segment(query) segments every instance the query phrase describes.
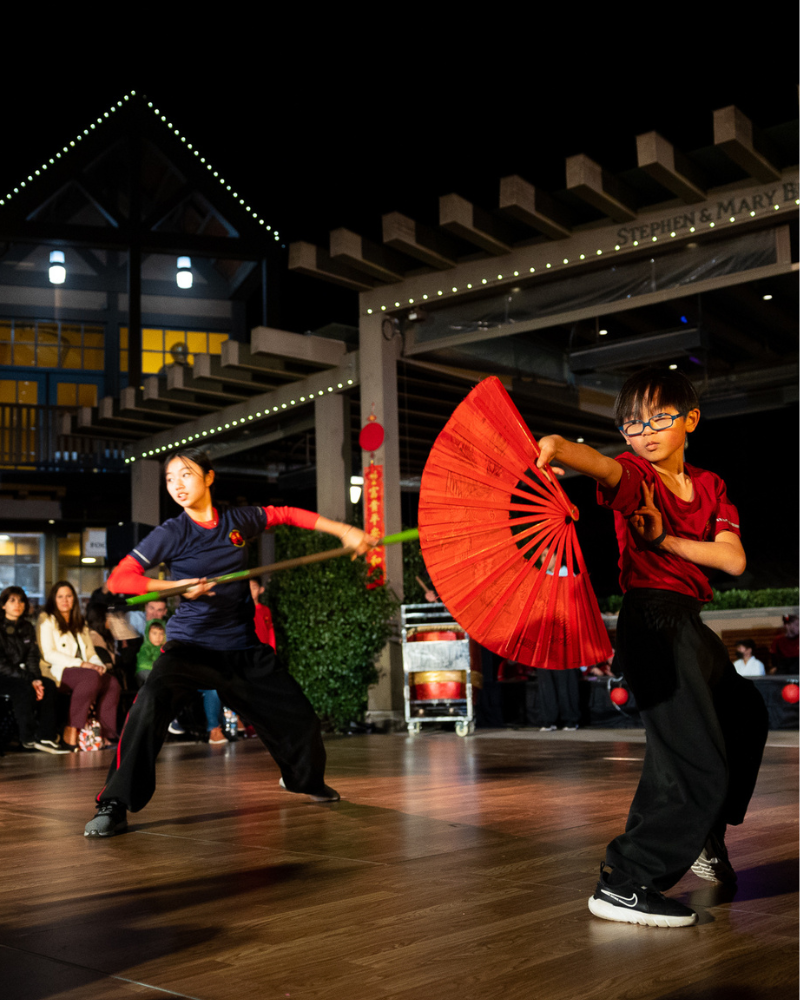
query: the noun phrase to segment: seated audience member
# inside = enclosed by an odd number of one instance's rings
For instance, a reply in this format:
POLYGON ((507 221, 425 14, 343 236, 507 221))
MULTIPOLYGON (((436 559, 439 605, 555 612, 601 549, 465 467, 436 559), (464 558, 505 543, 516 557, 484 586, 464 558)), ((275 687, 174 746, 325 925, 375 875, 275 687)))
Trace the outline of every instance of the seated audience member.
POLYGON ((129 623, 140 636, 144 637, 148 621, 157 620, 165 622, 168 616, 168 609, 166 601, 162 600, 154 600, 146 603, 143 610, 138 609, 127 612, 127 618, 129 623))
POLYGON ((764 676, 766 671, 763 663, 755 657, 755 644, 753 639, 744 639, 737 643, 736 648, 739 657, 734 663, 734 667, 739 674, 747 677, 764 676))
POLYGON ((165 623, 159 619, 154 619, 148 622, 145 636, 141 647, 137 655, 135 680, 138 687, 142 686, 149 678, 153 665, 161 654, 161 650, 166 641, 166 634, 165 623))
POLYGON ((770 673, 790 674, 798 672, 799 641, 798 634, 798 615, 791 614, 783 617, 784 631, 774 638, 770 651, 771 661, 770 673))
POLYGON ((108 613, 107 606, 100 602, 90 602, 86 610, 86 624, 89 630, 90 639, 99 658, 108 669, 113 672, 117 661, 117 653, 116 642, 106 623, 108 613))
POLYGON ((20 741, 23 747, 55 754, 68 752, 60 747, 56 727, 56 685, 51 679, 42 677, 39 663, 40 655, 34 626, 25 618, 28 600, 23 588, 8 585, 0 594, 0 693, 10 696, 18 726, 20 741))
POLYGON ((78 750, 78 733, 86 724, 90 707, 94 704, 100 724, 104 748, 114 745, 117 739, 116 719, 121 687, 95 650, 82 614, 74 587, 67 581, 59 581, 51 588, 39 626, 39 644, 45 668, 62 690, 70 694, 69 725, 64 728, 63 741, 65 746, 72 751, 78 750))

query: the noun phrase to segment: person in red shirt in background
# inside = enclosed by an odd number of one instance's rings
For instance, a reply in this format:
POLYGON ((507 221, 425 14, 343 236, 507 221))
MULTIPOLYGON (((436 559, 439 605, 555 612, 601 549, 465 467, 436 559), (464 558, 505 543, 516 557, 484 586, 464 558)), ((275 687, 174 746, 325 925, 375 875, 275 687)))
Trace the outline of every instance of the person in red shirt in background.
POLYGON ((798 615, 792 614, 783 617, 784 627, 784 632, 776 636, 772 643, 770 652, 771 656, 771 667, 768 673, 778 673, 783 674, 794 673, 798 672, 798 659, 800 652, 800 646, 798 634, 798 615))
POLYGON ((736 577, 744 571, 747 559, 739 537, 739 517, 719 476, 684 463, 686 439, 698 426, 701 409, 692 383, 676 370, 648 369, 631 376, 622 387, 616 403, 615 420, 630 451, 613 459, 584 444, 569 442, 558 434, 542 437, 537 468, 551 462, 568 466, 596 480, 598 503, 614 511, 623 602, 618 621, 615 664, 636 696, 647 738, 643 769, 624 832, 608 845, 595 892, 588 902, 591 913, 604 919, 662 927, 688 926, 698 922, 695 910, 661 894, 678 882, 688 869, 711 881, 736 882, 724 841, 726 825, 742 823, 756 780, 769 725, 765 705, 753 683, 737 674, 721 641, 700 619, 700 608, 713 596, 706 574, 708 569, 720 569, 736 577))
POLYGON ((266 591, 260 579, 256 577, 249 580, 251 594, 255 607, 255 622, 256 634, 259 641, 275 649, 276 645, 275 633, 270 610, 265 604, 260 603, 259 599, 266 591))

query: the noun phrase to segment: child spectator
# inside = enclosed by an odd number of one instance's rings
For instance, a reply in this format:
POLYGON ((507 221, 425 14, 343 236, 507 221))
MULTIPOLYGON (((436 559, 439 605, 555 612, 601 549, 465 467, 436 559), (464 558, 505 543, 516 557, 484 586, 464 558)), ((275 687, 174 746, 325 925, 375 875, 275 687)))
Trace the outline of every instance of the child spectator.
POLYGON ((740 641, 736 646, 736 650, 739 654, 739 658, 734 662, 734 666, 737 672, 742 676, 748 677, 761 676, 765 676, 765 668, 763 663, 754 656, 755 646, 754 640, 748 638, 740 641))
POLYGON ((550 462, 562 463, 597 480, 598 503, 613 510, 620 555, 620 582, 624 597, 618 621, 615 664, 636 696, 647 738, 643 769, 624 832, 609 844, 589 910, 604 919, 663 927, 688 926, 698 921, 692 908, 662 895, 690 869, 709 881, 736 881, 724 842, 726 825, 742 823, 755 783, 768 729, 767 709, 753 684, 736 673, 720 638, 700 620, 700 609, 712 596, 705 569, 720 569, 738 577, 747 563, 739 536, 738 512, 728 499, 724 482, 717 475, 684 463, 685 438, 696 429, 701 416, 693 384, 677 371, 650 369, 631 376, 622 387, 616 406, 617 425, 631 451, 613 459, 586 445, 569 442, 556 434, 541 439, 538 468, 550 462))
POLYGON ((162 647, 166 641, 166 634, 165 623, 159 619, 154 619, 147 623, 145 639, 137 655, 135 680, 138 687, 142 686, 148 679, 154 663, 161 654, 162 647))

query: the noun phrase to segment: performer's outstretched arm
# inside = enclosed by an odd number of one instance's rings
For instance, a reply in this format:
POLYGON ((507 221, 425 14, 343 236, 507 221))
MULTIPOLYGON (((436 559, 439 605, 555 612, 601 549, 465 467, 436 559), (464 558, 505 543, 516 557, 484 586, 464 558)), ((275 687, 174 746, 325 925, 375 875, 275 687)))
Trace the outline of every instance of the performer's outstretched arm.
POLYGON ((538 468, 556 461, 592 478, 605 487, 612 488, 618 484, 622 475, 622 466, 615 460, 605 455, 588 445, 571 442, 559 435, 547 435, 539 440, 540 456, 536 464, 538 468))

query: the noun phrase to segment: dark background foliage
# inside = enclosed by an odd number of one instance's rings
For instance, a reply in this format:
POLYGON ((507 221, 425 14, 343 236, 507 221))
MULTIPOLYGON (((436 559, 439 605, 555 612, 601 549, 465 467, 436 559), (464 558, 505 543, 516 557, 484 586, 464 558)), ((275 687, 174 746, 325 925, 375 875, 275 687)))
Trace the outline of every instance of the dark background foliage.
MULTIPOLYGON (((391 619, 398 609, 398 602, 390 587, 367 588, 367 566, 363 559, 339 558, 274 575, 269 584, 268 603, 273 615, 279 656, 298 681, 323 721, 334 729, 345 730, 350 722, 362 720, 367 706, 367 688, 379 678, 374 662, 391 634, 391 619)), ((318 533, 283 526, 276 529, 276 560, 284 560, 338 547, 338 540, 318 533)))

